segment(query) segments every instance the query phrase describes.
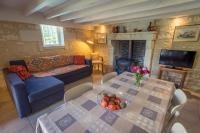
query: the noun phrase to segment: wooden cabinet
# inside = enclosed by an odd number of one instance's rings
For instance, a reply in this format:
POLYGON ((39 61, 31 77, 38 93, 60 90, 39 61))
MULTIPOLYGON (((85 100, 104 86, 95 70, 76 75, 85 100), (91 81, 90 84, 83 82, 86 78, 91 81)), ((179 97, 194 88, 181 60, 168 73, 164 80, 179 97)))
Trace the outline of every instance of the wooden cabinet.
POLYGON ((164 67, 160 67, 159 79, 170 81, 175 83, 176 88, 183 88, 185 80, 187 74, 187 70, 177 69, 168 68, 164 67))

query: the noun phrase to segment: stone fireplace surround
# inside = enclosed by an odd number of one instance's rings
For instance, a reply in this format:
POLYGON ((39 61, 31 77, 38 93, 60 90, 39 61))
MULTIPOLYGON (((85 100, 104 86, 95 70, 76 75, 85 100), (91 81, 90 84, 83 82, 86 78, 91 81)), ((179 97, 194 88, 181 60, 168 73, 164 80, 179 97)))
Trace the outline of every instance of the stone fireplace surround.
POLYGON ((146 42, 146 48, 144 60, 144 65, 148 67, 150 69, 151 69, 153 52, 154 48, 154 43, 156 39, 156 34, 158 33, 154 32, 136 32, 132 33, 111 33, 107 35, 107 41, 109 54, 108 65, 109 65, 113 66, 114 62, 114 45, 116 44, 112 43, 112 40, 145 40, 146 42))

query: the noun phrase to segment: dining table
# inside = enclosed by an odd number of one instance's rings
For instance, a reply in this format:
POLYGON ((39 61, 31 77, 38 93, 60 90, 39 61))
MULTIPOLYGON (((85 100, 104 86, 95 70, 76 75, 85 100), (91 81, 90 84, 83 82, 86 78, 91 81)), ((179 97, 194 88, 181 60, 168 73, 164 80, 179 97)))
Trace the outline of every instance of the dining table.
POLYGON ((63 104, 52 111, 48 113, 44 114, 37 119, 36 129, 36 133, 101 133, 161 133, 165 122, 165 118, 172 100, 175 89, 174 83, 154 78, 148 77, 144 77, 140 86, 135 86, 135 77, 134 73, 128 72, 123 72, 123 73, 113 78, 102 84, 97 85, 91 90, 84 93, 80 96, 63 104), (105 91, 116 95, 125 101, 126 101, 127 105, 125 108, 118 110, 110 111, 107 109, 102 107, 99 102, 98 97, 100 93, 105 91))

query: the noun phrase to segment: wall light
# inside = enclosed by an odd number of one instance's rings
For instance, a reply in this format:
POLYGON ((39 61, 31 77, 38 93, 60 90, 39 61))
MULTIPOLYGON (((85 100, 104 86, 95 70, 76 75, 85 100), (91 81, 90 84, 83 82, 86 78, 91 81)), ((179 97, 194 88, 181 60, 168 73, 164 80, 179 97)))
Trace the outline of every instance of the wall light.
POLYGON ((86 42, 87 44, 91 44, 92 46, 91 45, 92 49, 92 52, 93 54, 95 50, 94 45, 94 39, 87 39, 86 42))
POLYGON ((100 33, 106 33, 106 27, 103 25, 101 25, 100 28, 100 33))
POLYGON ((89 39, 85 41, 89 44, 94 44, 94 41, 93 41, 89 39))
POLYGON ((175 26, 179 26, 182 25, 183 21, 183 19, 181 18, 175 18, 174 20, 174 24, 175 26))

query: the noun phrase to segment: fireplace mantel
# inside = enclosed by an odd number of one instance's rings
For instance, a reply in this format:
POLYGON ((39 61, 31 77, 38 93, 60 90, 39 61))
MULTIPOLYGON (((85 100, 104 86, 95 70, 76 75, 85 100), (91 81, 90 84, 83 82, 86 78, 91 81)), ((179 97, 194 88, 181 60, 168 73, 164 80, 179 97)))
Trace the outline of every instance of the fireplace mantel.
POLYGON ((155 40, 156 38, 156 36, 157 32, 135 32, 131 33, 111 33, 107 35, 107 38, 108 42, 110 40, 155 40))
POLYGON ((145 40, 146 42, 146 49, 145 54, 144 65, 148 67, 150 70, 151 68, 153 51, 154 49, 154 43, 156 39, 157 35, 157 32, 136 32, 132 33, 113 33, 107 34, 107 41, 109 54, 109 58, 107 63, 110 65, 113 65, 114 57, 113 58, 114 48, 112 42, 112 40, 145 40))

